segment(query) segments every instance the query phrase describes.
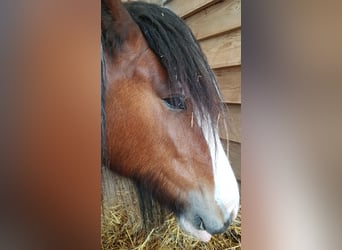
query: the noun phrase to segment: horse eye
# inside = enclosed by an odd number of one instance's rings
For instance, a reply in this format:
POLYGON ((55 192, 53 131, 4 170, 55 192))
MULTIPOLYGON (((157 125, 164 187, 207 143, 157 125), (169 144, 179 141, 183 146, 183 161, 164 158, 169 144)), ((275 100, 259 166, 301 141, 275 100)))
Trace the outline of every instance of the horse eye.
POLYGON ((163 99, 165 103, 166 103, 169 108, 177 110, 186 110, 185 96, 171 96, 163 99))

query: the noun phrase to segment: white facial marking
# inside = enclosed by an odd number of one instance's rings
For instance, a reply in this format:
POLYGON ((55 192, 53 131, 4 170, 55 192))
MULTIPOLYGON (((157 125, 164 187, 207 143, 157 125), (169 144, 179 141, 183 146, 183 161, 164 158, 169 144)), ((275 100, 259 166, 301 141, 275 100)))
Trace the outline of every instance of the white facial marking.
MULTIPOLYGON (((212 161, 215 189, 215 200, 222 212, 224 221, 225 223, 230 217, 233 221, 237 216, 239 208, 239 195, 238 184, 228 159, 224 150, 218 134, 218 129, 215 129, 215 136, 211 128, 212 125, 210 119, 203 120, 199 119, 198 113, 196 111, 192 116, 196 117, 197 122, 201 128, 209 148, 212 161)), ((211 234, 204 230, 195 228, 192 223, 188 220, 184 214, 182 214, 178 217, 181 228, 201 241, 208 242, 211 238, 211 234)))
POLYGON ((238 185, 236 179, 229 161, 223 148, 217 129, 215 129, 215 137, 210 128, 210 119, 201 123, 203 133, 207 141, 211 156, 213 166, 213 170, 215 187, 215 200, 222 210, 225 218, 223 219, 228 220, 230 216, 234 220, 237 215, 239 207, 239 194, 238 185))

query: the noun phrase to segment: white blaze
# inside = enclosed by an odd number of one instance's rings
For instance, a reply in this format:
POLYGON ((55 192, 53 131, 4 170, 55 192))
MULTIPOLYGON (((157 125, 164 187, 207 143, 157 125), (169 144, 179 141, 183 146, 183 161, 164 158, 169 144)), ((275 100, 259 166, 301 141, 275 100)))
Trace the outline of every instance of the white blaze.
POLYGON ((230 216, 233 219, 235 219, 237 215, 239 207, 239 194, 238 185, 233 171, 227 156, 223 148, 217 129, 215 129, 215 137, 210 128, 211 127, 210 120, 206 120, 201 123, 203 133, 206 139, 211 155, 215 187, 215 199, 216 201, 223 211, 226 221, 230 216))
MULTIPOLYGON (((221 209, 224 216, 224 220, 227 221, 230 217, 233 221, 236 217, 239 209, 239 194, 238 185, 236 179, 219 137, 217 128, 215 131, 215 136, 210 128, 212 126, 210 119, 200 120, 198 115, 194 115, 197 119, 198 125, 202 128, 203 134, 207 142, 209 148, 212 161, 215 189, 215 200, 221 209)), ((207 242, 210 240, 211 236, 207 231, 195 228, 187 219, 184 215, 180 215, 179 221, 182 228, 189 233, 202 241, 207 242)))

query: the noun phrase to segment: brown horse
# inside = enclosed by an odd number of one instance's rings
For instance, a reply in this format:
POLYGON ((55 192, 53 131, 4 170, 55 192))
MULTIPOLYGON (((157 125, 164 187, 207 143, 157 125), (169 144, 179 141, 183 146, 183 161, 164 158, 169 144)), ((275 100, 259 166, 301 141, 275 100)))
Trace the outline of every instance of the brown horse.
POLYGON ((169 10, 152 4, 133 2, 122 5, 121 1, 103 1, 101 17, 102 115, 102 153, 103 163, 118 174, 130 178, 149 192, 163 205, 175 212, 182 228, 202 241, 209 241, 212 234, 223 233, 238 214, 239 203, 239 192, 236 180, 218 135, 218 120, 225 115, 215 77, 191 31, 182 20, 169 10))

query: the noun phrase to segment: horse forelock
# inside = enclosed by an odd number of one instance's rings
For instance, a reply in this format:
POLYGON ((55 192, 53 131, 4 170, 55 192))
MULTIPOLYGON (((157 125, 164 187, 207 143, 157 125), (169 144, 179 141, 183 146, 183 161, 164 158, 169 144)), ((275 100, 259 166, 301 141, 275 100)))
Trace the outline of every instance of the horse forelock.
POLYGON ((208 63, 206 57, 202 51, 200 46, 189 27, 181 19, 168 9, 154 4, 148 4, 141 2, 129 2, 124 4, 133 19, 139 26, 150 48, 157 56, 159 60, 166 70, 169 78, 169 86, 171 90, 177 89, 180 83, 186 95, 190 98, 199 120, 210 123, 213 130, 217 127, 218 117, 225 118, 225 110, 222 104, 222 99, 217 86, 217 82, 215 76, 208 63))
MULTIPOLYGON (((155 54, 167 72, 169 80, 168 84, 171 91, 178 89, 180 85, 186 96, 190 98, 198 121, 206 123, 210 122, 210 128, 214 134, 218 124, 218 120, 221 118, 225 126, 226 111, 224 107, 215 76, 209 65, 205 56, 200 46, 189 27, 177 16, 173 12, 166 8, 161 7, 155 4, 149 4, 142 2, 127 2, 123 4, 133 20, 139 27, 149 47, 155 54)), ((106 7, 102 5, 101 30, 101 57, 104 58, 103 51, 114 57, 114 50, 122 46, 122 38, 116 34, 114 23, 115 21, 106 7)), ((101 69, 105 67, 105 61, 101 59, 101 69)), ((106 91, 102 83, 102 94, 106 91)), ((101 70, 102 76, 105 74, 105 70, 101 70)), ((104 77, 101 82, 104 83, 105 79, 104 77)), ((102 104, 105 102, 103 98, 102 104)))

